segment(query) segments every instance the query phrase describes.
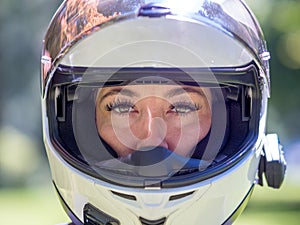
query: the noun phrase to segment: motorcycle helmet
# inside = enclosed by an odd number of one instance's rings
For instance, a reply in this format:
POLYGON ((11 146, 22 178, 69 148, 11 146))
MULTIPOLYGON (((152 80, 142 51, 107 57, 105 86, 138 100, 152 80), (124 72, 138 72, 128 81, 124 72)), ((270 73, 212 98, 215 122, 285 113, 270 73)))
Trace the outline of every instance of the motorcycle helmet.
POLYGON ((245 207, 255 184, 262 184, 263 174, 269 186, 279 188, 284 178, 285 164, 282 148, 276 134, 266 134, 267 101, 270 96, 269 54, 260 26, 245 2, 236 0, 65 0, 52 19, 44 38, 41 62, 42 110, 44 141, 52 174, 52 180, 62 204, 74 224, 155 225, 210 224, 231 224, 245 207))

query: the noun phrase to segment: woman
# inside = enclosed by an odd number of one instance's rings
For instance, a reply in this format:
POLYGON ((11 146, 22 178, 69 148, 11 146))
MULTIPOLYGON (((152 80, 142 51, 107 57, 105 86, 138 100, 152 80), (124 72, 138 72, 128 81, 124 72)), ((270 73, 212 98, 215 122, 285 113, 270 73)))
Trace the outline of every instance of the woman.
POLYGON ((97 129, 104 141, 115 150, 119 157, 123 157, 140 148, 161 146, 185 157, 191 157, 195 147, 208 133, 210 129, 212 117, 211 112, 211 93, 209 89, 192 86, 166 85, 133 85, 114 87, 106 87, 100 90, 97 97, 96 110, 97 129))

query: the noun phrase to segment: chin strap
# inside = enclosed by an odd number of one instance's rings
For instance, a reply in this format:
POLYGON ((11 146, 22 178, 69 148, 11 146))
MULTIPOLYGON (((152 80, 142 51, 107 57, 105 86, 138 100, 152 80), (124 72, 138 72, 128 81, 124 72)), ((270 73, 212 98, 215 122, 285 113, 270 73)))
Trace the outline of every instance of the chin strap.
POLYGON ((262 157, 261 157, 259 166, 258 177, 259 178, 258 183, 259 185, 263 186, 263 174, 265 174, 265 176, 267 183, 269 187, 278 188, 280 188, 285 176, 286 166, 286 161, 285 161, 283 148, 279 141, 278 135, 276 134, 268 134, 265 139, 262 157))

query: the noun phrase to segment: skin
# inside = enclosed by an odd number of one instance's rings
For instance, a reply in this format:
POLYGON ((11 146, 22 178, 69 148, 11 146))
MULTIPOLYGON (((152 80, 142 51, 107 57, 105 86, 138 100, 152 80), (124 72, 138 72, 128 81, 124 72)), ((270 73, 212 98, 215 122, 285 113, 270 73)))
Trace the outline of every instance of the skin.
POLYGON ((189 157, 193 154, 193 149, 209 132, 211 125, 211 94, 208 88, 173 85, 129 85, 120 87, 107 87, 100 89, 97 96, 96 115, 97 128, 100 136, 115 150, 120 157, 125 156, 144 147, 162 146, 184 157, 189 157))

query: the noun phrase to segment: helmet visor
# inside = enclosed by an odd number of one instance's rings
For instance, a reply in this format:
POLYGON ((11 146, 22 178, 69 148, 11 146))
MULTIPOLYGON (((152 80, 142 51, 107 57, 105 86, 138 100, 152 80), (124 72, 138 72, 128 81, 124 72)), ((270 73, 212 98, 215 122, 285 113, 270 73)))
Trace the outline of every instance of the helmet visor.
POLYGON ((255 69, 251 66, 244 67, 245 71, 235 68, 228 69, 216 68, 212 69, 186 68, 136 68, 132 67, 119 69, 109 68, 79 68, 60 66, 54 75, 48 100, 54 110, 50 112, 52 136, 52 141, 59 146, 58 150, 68 162, 80 169, 87 171, 92 175, 107 181, 128 186, 145 186, 162 185, 168 183, 176 186, 183 182, 195 182, 195 173, 198 180, 203 179, 209 173, 216 173, 223 166, 228 166, 243 149, 243 147, 253 136, 251 121, 255 119, 254 101, 257 97, 255 86, 255 69))

